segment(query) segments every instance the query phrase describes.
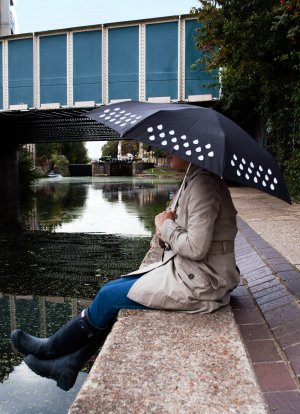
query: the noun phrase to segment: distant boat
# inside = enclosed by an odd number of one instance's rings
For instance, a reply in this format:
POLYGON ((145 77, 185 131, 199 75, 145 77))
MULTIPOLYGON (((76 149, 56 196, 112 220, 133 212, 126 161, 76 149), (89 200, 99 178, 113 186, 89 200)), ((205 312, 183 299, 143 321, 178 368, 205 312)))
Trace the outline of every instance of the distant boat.
POLYGON ((46 175, 50 178, 61 178, 62 176, 61 174, 57 173, 53 172, 55 171, 51 171, 46 175))

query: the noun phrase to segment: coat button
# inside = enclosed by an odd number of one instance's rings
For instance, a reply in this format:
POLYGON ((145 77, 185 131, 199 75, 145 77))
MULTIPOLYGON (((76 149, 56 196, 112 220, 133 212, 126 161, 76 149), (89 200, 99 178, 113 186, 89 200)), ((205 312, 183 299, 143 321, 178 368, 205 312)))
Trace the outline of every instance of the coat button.
POLYGON ((193 274, 189 274, 188 277, 189 279, 193 279, 194 277, 194 275, 193 274))

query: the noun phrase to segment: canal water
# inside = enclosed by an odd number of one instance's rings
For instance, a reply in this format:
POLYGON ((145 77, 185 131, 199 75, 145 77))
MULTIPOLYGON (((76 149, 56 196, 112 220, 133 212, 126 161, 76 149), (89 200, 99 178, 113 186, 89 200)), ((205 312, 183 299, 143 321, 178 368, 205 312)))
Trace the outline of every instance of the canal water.
POLYGON ((20 327, 34 335, 46 337, 50 335, 88 305, 100 287, 106 282, 138 268, 149 247, 154 231, 153 216, 165 209, 178 186, 178 181, 170 179, 147 179, 127 177, 79 177, 74 178, 50 178, 38 180, 28 192, 21 194, 19 208, 15 215, 18 219, 13 231, 1 231, 0 239, 0 414, 35 414, 66 413, 83 383, 94 361, 89 362, 79 374, 75 386, 67 392, 60 390, 54 381, 39 377, 30 371, 18 353, 13 349, 9 337, 11 330, 20 327))

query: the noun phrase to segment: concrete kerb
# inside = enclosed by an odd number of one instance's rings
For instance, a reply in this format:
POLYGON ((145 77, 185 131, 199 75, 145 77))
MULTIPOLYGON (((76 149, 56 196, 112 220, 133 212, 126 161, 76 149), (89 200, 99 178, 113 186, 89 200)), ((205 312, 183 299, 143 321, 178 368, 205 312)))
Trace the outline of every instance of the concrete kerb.
MULTIPOLYGON (((217 414, 226 413, 253 414, 267 413, 268 410, 258 384, 244 344, 241 338, 230 305, 214 313, 205 315, 162 311, 154 311, 132 310, 122 311, 95 362, 83 386, 69 410, 69 414, 101 413, 128 414, 170 413, 175 414, 190 413, 217 414)), ((154 238, 141 267, 158 259, 162 253, 154 238)))

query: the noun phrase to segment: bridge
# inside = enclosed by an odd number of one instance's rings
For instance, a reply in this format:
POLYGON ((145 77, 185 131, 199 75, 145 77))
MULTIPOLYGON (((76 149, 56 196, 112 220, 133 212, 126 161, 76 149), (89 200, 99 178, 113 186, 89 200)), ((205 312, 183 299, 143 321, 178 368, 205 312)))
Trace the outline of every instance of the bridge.
POLYGON ((144 101, 149 100, 191 102, 216 100, 219 96, 219 89, 210 87, 212 76, 200 69, 192 69, 191 65, 201 56, 201 52, 196 50, 194 36, 200 23, 190 15, 105 24, 18 35, 12 35, 0 38, 0 71, 1 75, 0 92, 0 121, 2 126, 11 127, 8 140, 20 143, 29 143, 52 140, 91 140, 108 139, 107 134, 100 138, 97 127, 96 132, 89 128, 93 123, 88 124, 80 118, 81 110, 116 101, 127 99, 144 101))
POLYGON ((2 135, 0 158, 0 186, 15 184, 17 158, 16 149, 19 144, 62 141, 85 141, 118 139, 118 134, 92 120, 82 117, 82 113, 97 106, 123 100, 132 100, 166 102, 188 102, 211 106, 219 97, 219 89, 211 86, 215 74, 209 74, 200 68, 192 69, 192 64, 201 57, 201 51, 196 49, 194 37, 200 24, 193 15, 184 15, 70 28, 43 32, 12 35, 0 37, 0 128, 7 131, 7 136, 2 135))

